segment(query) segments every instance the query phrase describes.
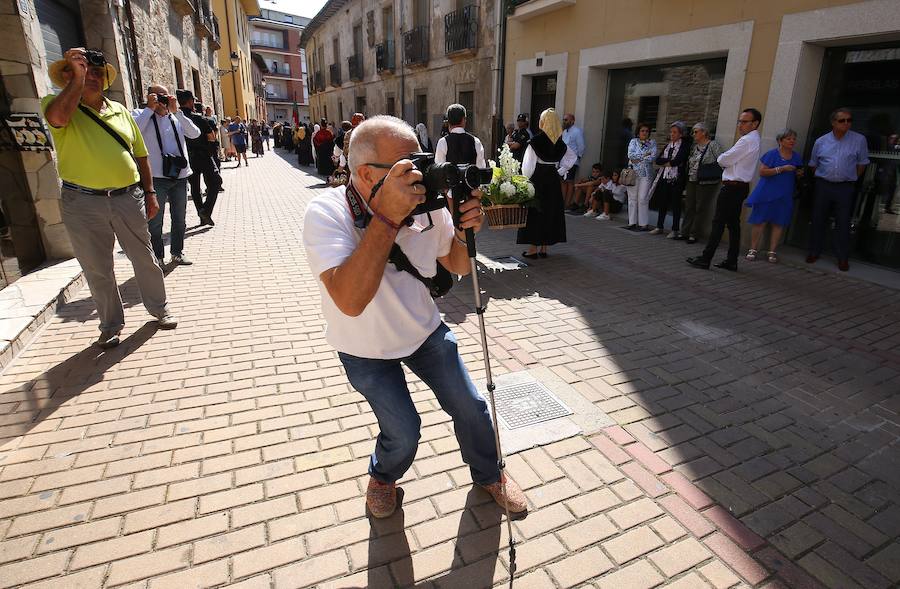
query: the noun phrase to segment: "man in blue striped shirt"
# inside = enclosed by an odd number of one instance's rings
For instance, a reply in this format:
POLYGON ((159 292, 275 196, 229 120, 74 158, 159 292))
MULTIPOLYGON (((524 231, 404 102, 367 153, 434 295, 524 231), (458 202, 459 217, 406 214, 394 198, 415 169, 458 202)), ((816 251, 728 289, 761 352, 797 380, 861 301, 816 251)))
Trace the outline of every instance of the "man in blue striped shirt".
POLYGON ((864 136, 851 130, 852 116, 847 108, 839 108, 831 113, 832 132, 817 138, 808 164, 815 176, 815 197, 807 263, 815 263, 821 254, 824 244, 826 225, 829 212, 833 204, 836 223, 833 246, 841 272, 848 270, 851 213, 856 182, 869 163, 867 143, 864 136))

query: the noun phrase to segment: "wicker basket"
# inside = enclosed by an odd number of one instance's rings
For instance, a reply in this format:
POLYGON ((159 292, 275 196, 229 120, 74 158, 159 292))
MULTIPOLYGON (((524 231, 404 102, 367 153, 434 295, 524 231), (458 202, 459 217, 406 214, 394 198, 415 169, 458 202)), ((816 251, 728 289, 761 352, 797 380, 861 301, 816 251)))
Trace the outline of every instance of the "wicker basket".
POLYGON ((528 213, 528 207, 516 204, 509 205, 494 205, 483 207, 491 229, 521 228, 525 226, 528 213))

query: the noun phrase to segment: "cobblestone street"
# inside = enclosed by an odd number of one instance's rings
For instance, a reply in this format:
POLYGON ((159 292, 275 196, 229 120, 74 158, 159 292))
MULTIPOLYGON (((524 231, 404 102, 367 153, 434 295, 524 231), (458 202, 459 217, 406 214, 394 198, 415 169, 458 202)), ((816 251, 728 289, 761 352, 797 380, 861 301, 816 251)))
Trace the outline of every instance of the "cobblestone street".
MULTIPOLYGON (((507 526, 486 492, 473 488, 448 417, 420 381, 409 380, 424 425, 417 460, 402 482, 403 506, 391 519, 370 522, 365 513, 366 467, 378 428, 366 402, 348 384, 335 351, 325 343, 316 279, 309 274, 301 237, 305 206, 323 186, 320 179, 296 168, 295 157, 270 152, 240 170, 227 163, 214 228, 199 227, 190 209, 185 253, 195 264, 173 269, 166 280, 178 330, 158 332, 140 302, 128 259, 116 255, 127 320, 122 346, 104 353, 89 344, 97 337, 97 316, 86 287, 0 376, 0 588, 199 587, 425 587, 474 589, 510 584, 507 526)), ((890 588, 900 584, 900 316, 898 292, 818 267, 741 263, 740 273, 694 271, 683 263, 700 248, 619 229, 622 224, 567 216, 569 241, 524 269, 481 274, 490 302, 486 316, 492 364, 496 373, 549 369, 619 425, 508 455, 509 474, 527 491, 529 515, 513 524, 518 545, 514 589, 578 587, 615 588, 890 588)), ((464 280, 440 304, 474 379, 485 378, 470 281, 464 280)), ((484 231, 479 236, 479 251, 492 257, 520 254, 513 231, 484 231)))

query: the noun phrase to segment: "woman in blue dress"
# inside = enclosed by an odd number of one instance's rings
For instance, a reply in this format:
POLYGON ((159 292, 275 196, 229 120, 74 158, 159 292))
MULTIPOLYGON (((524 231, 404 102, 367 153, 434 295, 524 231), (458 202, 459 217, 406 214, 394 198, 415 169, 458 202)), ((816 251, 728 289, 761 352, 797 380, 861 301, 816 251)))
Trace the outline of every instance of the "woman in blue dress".
POLYGON ((776 248, 780 241, 784 228, 791 222, 796 178, 803 174, 803 162, 800 156, 793 151, 796 143, 797 133, 791 129, 786 129, 776 136, 778 147, 767 152, 760 158, 760 180, 746 202, 746 206, 751 207, 752 212, 748 220, 752 227, 751 238, 751 247, 746 256, 747 261, 755 261, 759 255, 758 249, 766 224, 771 226, 767 260, 771 263, 778 263, 776 248))

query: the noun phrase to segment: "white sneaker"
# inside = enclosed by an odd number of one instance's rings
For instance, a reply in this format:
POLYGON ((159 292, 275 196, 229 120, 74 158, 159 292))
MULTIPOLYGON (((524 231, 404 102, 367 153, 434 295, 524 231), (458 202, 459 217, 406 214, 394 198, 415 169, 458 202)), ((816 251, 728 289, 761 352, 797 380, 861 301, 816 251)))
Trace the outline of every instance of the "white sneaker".
POLYGON ((610 216, 606 213, 602 213, 596 217, 596 220, 603 221, 610 220, 610 216))
POLYGON ((176 265, 191 265, 194 263, 182 255, 172 255, 170 263, 176 265))
POLYGON ((587 210, 583 215, 584 217, 588 217, 595 216, 595 213, 591 210, 587 210))
POLYGON ((666 237, 668 239, 673 239, 678 236, 677 232, 673 231, 669 232, 666 237))
POLYGON ((649 233, 652 235, 657 235, 662 233, 664 231, 661 229, 657 228, 653 228, 649 233))
POLYGON ((167 330, 176 328, 178 323, 177 318, 169 312, 167 311, 164 315, 157 318, 157 322, 160 329, 165 329, 167 330))

